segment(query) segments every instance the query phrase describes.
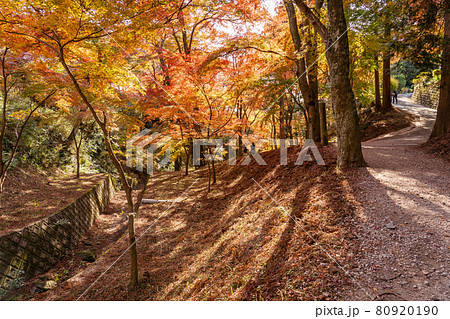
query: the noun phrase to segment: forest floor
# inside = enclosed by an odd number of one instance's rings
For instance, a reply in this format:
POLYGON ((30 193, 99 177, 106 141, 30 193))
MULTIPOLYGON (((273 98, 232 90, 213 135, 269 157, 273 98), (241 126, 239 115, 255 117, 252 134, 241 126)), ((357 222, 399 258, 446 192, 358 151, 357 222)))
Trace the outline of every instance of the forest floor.
MULTIPOLYGON (((450 283, 448 273, 450 266, 450 237, 449 233, 450 201, 450 164, 441 158, 424 153, 419 145, 427 140, 432 128, 436 114, 436 110, 417 105, 405 97, 400 97, 397 108, 416 116, 415 127, 380 137, 363 143, 363 152, 369 167, 354 170, 350 179, 352 192, 360 205, 357 210, 355 223, 357 236, 361 249, 358 254, 355 268, 350 271, 362 287, 370 290, 370 294, 388 300, 450 300, 450 283)), ((367 298, 365 291, 355 285, 352 290, 348 291, 345 299, 358 300, 367 298)))
POLYGON ((122 192, 118 192, 110 205, 74 251, 49 272, 32 280, 11 298, 23 300, 316 300, 370 299, 383 300, 449 300, 449 253, 448 223, 450 190, 450 165, 441 159, 427 154, 417 146, 426 140, 434 120, 435 111, 412 104, 408 99, 400 98, 398 107, 414 115, 415 126, 365 142, 363 148, 368 167, 352 169, 343 172, 336 170, 336 145, 319 148, 326 164, 322 167, 311 161, 301 166, 294 165, 300 147, 289 148, 287 166, 279 166, 279 150, 260 153, 268 165, 230 166, 223 164, 218 166, 217 184, 207 193, 207 170, 203 169, 191 173, 186 177, 180 172, 159 173, 152 177, 146 198, 176 200, 180 202, 143 205, 136 225, 141 285, 132 291, 128 287, 129 265, 125 214, 126 202, 122 192), (57 287, 43 293, 35 288, 38 281, 56 280, 57 287), (76 251, 91 250, 97 259, 92 263, 83 262, 76 251))
POLYGON ((420 146, 422 150, 423 150, 427 153, 432 154, 441 158, 442 158, 448 162, 450 162, 450 133, 449 133, 442 136, 433 138, 428 141, 424 144, 420 146))
POLYGON ((89 249, 96 255, 95 263, 87 263, 80 260, 76 253, 68 256, 48 273, 30 281, 28 285, 16 293, 16 299, 55 300, 310 300, 338 300, 343 286, 351 285, 352 280, 345 274, 353 265, 352 259, 358 249, 350 226, 354 216, 352 198, 345 176, 336 170, 336 153, 334 145, 319 149, 327 165, 321 167, 314 162, 307 162, 302 166, 295 166, 300 147, 289 148, 287 166, 279 166, 279 150, 261 153, 268 165, 230 166, 226 163, 219 165, 216 185, 207 193, 207 169, 191 172, 187 178, 178 172, 155 174, 145 198, 162 199, 180 199, 179 203, 161 203, 143 206, 136 224, 141 285, 135 290, 128 289, 129 263, 127 248, 126 222, 121 213, 126 207, 123 194, 119 191, 112 202, 74 252, 89 249), (43 293, 33 288, 39 280, 53 280, 58 282, 58 287, 43 293))
POLYGON ((371 109, 367 109, 367 112, 363 112, 363 114, 360 114, 361 128, 361 137, 362 141, 367 141, 383 135, 402 130, 402 129, 411 128, 413 127, 412 122, 417 121, 417 117, 403 110, 397 108, 393 108, 386 112, 375 112, 371 109))
POLYGON ((8 173, 4 190, 0 195, 0 235, 22 228, 32 223, 58 212, 63 208, 74 201, 98 183, 106 175, 102 174, 82 174, 78 180, 75 175, 52 174, 48 177, 32 169, 18 168, 8 173))

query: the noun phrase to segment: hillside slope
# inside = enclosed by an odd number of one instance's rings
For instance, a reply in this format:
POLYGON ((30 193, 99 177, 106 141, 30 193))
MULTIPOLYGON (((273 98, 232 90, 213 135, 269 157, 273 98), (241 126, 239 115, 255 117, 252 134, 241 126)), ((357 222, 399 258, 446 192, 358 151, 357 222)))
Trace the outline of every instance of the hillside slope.
MULTIPOLYGON (((127 287, 128 259, 127 253, 110 268, 127 247, 127 236, 112 239, 103 247, 96 247, 98 258, 93 264, 79 266, 69 258, 60 266, 71 267, 67 275, 61 277, 58 287, 45 293, 33 296, 40 300, 72 300, 80 298, 84 300, 336 300, 344 287, 352 284, 352 280, 339 265, 346 269, 352 266, 352 257, 355 250, 351 228, 354 211, 352 204, 353 200, 345 175, 335 170, 335 147, 329 146, 320 150, 327 166, 320 166, 312 162, 299 166, 294 165, 300 148, 289 148, 289 166, 279 166, 279 149, 261 154, 269 165, 230 166, 223 164, 218 167, 218 183, 208 195, 206 171, 201 169, 185 177, 176 173, 165 173, 154 176, 146 198, 175 199, 182 194, 181 203, 160 203, 143 207, 137 225, 139 260, 141 283, 140 288, 130 292, 127 287), (106 269, 107 273, 95 281, 106 269)), ((114 224, 112 216, 124 207, 123 197, 117 197, 105 215, 110 217, 109 222, 103 221, 90 232, 86 241, 104 240, 125 224, 120 217, 114 224)), ((63 270, 59 268, 48 274, 50 278, 63 270)))

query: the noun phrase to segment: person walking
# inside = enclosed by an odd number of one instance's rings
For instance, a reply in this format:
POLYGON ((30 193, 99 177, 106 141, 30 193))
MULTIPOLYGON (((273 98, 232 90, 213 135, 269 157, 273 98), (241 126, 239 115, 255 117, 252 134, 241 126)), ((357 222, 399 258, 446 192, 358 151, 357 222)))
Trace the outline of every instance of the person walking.
POLYGON ((251 154, 255 154, 256 152, 256 147, 254 142, 252 142, 250 152, 251 154))
POLYGON ((393 99, 392 103, 398 104, 398 93, 395 89, 393 92, 393 99))

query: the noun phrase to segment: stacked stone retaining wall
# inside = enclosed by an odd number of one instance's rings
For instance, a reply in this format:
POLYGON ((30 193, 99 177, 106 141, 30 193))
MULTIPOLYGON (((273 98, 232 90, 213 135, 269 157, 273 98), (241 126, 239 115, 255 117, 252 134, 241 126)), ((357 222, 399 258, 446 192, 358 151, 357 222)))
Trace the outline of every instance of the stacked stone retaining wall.
POLYGON ((6 234, 0 237, 0 288, 8 290, 14 287, 17 281, 22 281, 49 270, 76 246, 84 235, 92 226, 101 212, 105 209, 114 193, 114 188, 108 175, 98 184, 74 202, 57 213, 17 231, 6 234))
POLYGON ((421 105, 436 109, 438 105, 440 93, 439 91, 440 87, 440 83, 435 81, 423 81, 423 82, 415 84, 412 99, 415 103, 421 105))

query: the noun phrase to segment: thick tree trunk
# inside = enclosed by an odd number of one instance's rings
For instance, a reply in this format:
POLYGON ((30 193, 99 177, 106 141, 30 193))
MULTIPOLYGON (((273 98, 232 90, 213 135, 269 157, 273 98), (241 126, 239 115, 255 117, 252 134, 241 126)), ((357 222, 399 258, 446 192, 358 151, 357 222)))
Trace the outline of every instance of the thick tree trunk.
POLYGON ((328 5, 329 29, 327 33, 326 46, 326 57, 330 68, 331 88, 331 95, 333 101, 337 132, 338 148, 338 154, 337 163, 340 168, 352 166, 363 166, 365 163, 362 152, 359 122, 354 94, 350 83, 349 74, 349 68, 350 64, 349 51, 347 28, 342 0, 328 0, 328 5))
POLYGON ((444 18, 445 22, 444 39, 443 51, 442 58, 441 81, 440 90, 440 96, 436 121, 433 128, 430 138, 437 137, 450 133, 450 1, 447 1, 445 14, 444 18))
POLYGON ((377 112, 381 110, 381 99, 380 90, 380 86, 379 67, 378 69, 379 63, 378 54, 375 54, 374 57, 375 63, 376 65, 374 77, 375 77, 375 102, 374 100, 375 106, 375 111, 377 111, 377 112))
MULTIPOLYGON (((311 29, 309 33, 306 37, 307 50, 306 55, 306 61, 309 87, 310 91, 309 95, 308 110, 311 122, 311 138, 316 142, 321 142, 320 131, 320 122, 319 99, 318 65, 317 43, 318 39, 318 34, 311 29)), ((312 28, 311 24, 308 28, 312 28)))
MULTIPOLYGON (((320 124, 318 108, 318 89, 317 72, 313 43, 310 41, 306 41, 307 47, 307 61, 303 57, 296 60, 298 83, 304 102, 305 107, 308 109, 307 134, 307 138, 311 138, 318 142, 320 141, 320 124), (308 62, 310 69, 307 69, 306 62, 308 62)), ((295 50, 300 54, 303 50, 295 12, 295 8, 292 2, 288 0, 285 0, 284 3, 289 20, 289 27, 295 50)))
POLYGON ((309 100, 308 104, 309 124, 308 132, 309 134, 308 138, 312 139, 316 142, 320 142, 320 120, 317 100, 313 97, 309 100))
POLYGON ((174 170, 176 171, 180 171, 181 169, 182 164, 182 160, 181 156, 178 155, 174 163, 174 170))

